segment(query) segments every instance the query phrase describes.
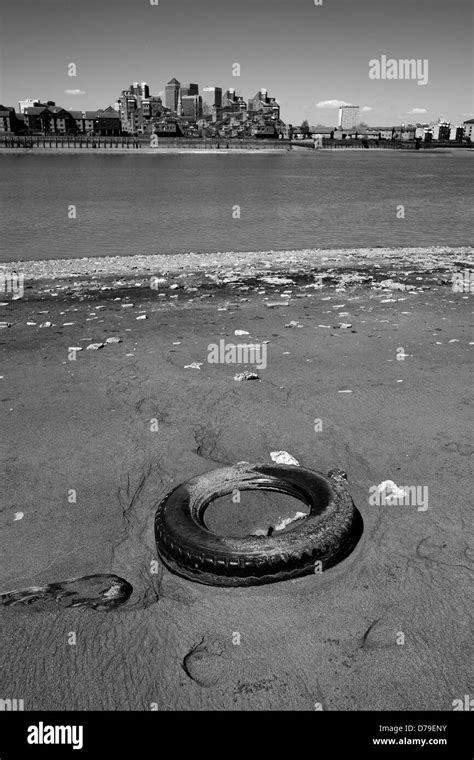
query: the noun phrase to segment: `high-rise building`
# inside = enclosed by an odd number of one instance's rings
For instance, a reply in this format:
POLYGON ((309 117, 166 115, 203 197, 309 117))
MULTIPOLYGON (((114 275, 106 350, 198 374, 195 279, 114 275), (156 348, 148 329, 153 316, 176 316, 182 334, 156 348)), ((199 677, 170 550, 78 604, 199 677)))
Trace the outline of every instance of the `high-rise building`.
POLYGON ((137 83, 139 82, 135 82, 129 87, 129 92, 140 100, 143 98, 149 98, 149 85, 145 82, 137 83))
POLYGON ((235 90, 234 88, 230 88, 224 93, 222 103, 223 107, 227 107, 232 106, 232 105, 235 101, 236 97, 235 90))
POLYGON ((202 116, 202 98, 198 95, 190 95, 181 97, 181 114, 183 118, 189 121, 197 121, 202 116))
POLYGON ((24 113, 26 108, 36 107, 55 106, 55 102, 53 101, 42 102, 37 99, 25 99, 18 102, 19 113, 24 113))
POLYGON ((174 112, 178 112, 178 105, 180 90, 180 82, 176 78, 172 78, 166 85, 165 90, 165 103, 166 107, 174 112))
POLYGON ((40 105, 40 101, 38 99, 34 99, 28 98, 29 99, 25 99, 18 102, 19 113, 23 114, 26 108, 36 107, 40 105))
POLYGON ((141 105, 143 118, 146 119, 156 118, 162 115, 163 108, 162 101, 161 97, 157 96, 151 96, 142 100, 141 105))
POLYGON ((188 96, 199 95, 199 89, 198 84, 192 83, 182 84, 180 87, 180 94, 181 98, 188 96))
POLYGON ((262 110, 262 105, 268 101, 268 91, 265 89, 260 89, 253 98, 250 98, 248 102, 248 108, 249 112, 254 112, 262 110))
POLYGON ((359 124, 360 118, 360 110, 359 106, 349 105, 339 108, 339 127, 343 129, 349 130, 355 128, 359 124))
POLYGON ((472 142, 474 141, 474 119, 470 119, 463 122, 464 136, 472 142))
POLYGON ((202 97, 203 115, 208 115, 213 113, 222 107, 222 88, 213 86, 204 87, 202 91, 202 97))

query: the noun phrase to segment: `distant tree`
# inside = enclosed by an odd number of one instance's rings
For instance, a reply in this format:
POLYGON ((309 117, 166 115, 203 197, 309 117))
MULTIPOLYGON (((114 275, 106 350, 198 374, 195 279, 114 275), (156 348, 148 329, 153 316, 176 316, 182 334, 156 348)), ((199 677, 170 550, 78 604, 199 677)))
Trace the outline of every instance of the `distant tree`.
POLYGON ((356 128, 368 129, 369 127, 369 125, 362 121, 355 125, 358 127, 356 128))
POLYGON ((309 124, 307 120, 304 120, 301 125, 301 132, 305 134, 307 134, 311 131, 310 130, 309 124))

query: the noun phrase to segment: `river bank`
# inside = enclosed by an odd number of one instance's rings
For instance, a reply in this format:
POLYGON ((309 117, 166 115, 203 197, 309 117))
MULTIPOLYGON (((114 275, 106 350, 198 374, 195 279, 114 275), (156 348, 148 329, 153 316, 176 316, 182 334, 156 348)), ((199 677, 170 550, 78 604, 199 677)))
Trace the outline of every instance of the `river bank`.
MULTIPOLYGON (((133 594, 126 606, 107 613, 80 607, 12 607, 3 611, 2 692, 24 699, 25 710, 180 710, 451 710, 453 700, 466 693, 469 662, 468 586, 469 462, 473 452, 466 412, 470 365, 470 293, 452 291, 452 272, 472 265, 472 249, 277 252, 174 257, 25 262, 25 297, 2 305, 2 349, 7 360, 2 378, 1 430, 9 444, 0 520, 4 542, 0 572, 0 592, 110 571, 132 583, 133 594), (167 492, 191 476, 229 463, 267 461, 274 450, 288 450, 304 466, 324 472, 338 465, 347 472, 350 492, 364 519, 364 536, 357 552, 324 574, 258 588, 228 589, 201 586, 172 575, 157 559, 153 531, 155 507, 167 492), (247 367, 209 363, 209 346, 223 340, 268 343, 267 366, 259 370, 260 382, 235 382, 234 375, 247 367), (372 506, 369 487, 386 480, 429 487, 429 508, 372 506), (76 632, 77 645, 70 646, 70 632, 76 632)), ((250 530, 287 515, 292 504, 279 505, 259 494, 244 506, 223 500, 213 513, 215 528, 250 530)))

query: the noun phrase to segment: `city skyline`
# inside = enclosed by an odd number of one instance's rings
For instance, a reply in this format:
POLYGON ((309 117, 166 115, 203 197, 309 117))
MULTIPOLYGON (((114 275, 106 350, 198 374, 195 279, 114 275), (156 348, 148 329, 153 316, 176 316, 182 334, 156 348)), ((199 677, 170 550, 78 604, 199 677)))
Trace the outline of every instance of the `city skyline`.
POLYGON ((17 107, 18 101, 28 98, 50 99, 67 109, 88 110, 114 105, 127 82, 144 81, 150 84, 150 93, 165 98, 165 86, 173 76, 182 83, 197 82, 201 95, 204 87, 233 88, 247 99, 264 87, 280 102, 282 119, 287 123, 335 124, 341 105, 360 105, 360 118, 369 125, 427 122, 445 119, 458 124, 474 116, 471 33, 472 11, 467 1, 459 0, 448 5, 437 0, 415 6, 403 0, 395 8, 387 1, 364 0, 352 5, 344 0, 315 6, 310 0, 239 2, 207 0, 150 3, 127 0, 105 0, 95 5, 89 0, 58 2, 54 0, 21 0, 1 10, 1 48, 0 103, 17 107), (423 87, 414 79, 370 78, 370 61, 385 56, 396 60, 411 59, 429 62, 429 77, 423 87), (71 62, 76 66, 76 76, 67 76, 71 62), (240 76, 233 76, 237 63, 240 67, 240 76))

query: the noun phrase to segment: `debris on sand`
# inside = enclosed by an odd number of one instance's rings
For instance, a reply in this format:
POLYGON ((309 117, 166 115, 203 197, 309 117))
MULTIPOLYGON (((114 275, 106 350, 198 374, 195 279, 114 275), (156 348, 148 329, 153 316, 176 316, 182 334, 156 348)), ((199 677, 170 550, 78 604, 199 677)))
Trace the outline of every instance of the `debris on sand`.
POLYGON ((121 338, 113 336, 107 338, 105 342, 107 344, 116 344, 121 342, 121 338))
POLYGON ((285 300, 287 301, 279 301, 281 302, 275 301, 271 301, 265 302, 266 307, 271 308, 285 306, 289 306, 289 301, 285 300))
POLYGON ((293 320, 286 324, 285 323, 285 328, 304 328, 302 327, 304 326, 297 321, 293 320))
POLYGON ((300 466, 300 463, 292 455, 287 452, 282 450, 283 451, 276 451, 270 453, 271 459, 278 464, 282 464, 300 466))
POLYGON ((246 371, 237 374, 234 376, 234 380, 238 381, 255 380, 260 380, 258 374, 252 372, 246 371))
POLYGON ((196 369, 200 370, 201 365, 202 367, 203 362, 192 362, 191 364, 183 366, 185 367, 183 368, 189 368, 196 369))
POLYGON ((139 316, 138 317, 137 315, 136 320, 140 320, 147 319, 147 315, 145 314, 139 316))
POLYGON ((395 482, 391 480, 386 480, 379 484, 376 488, 375 492, 378 494, 382 494, 384 498, 388 498, 393 499, 403 498, 406 494, 405 488, 401 488, 397 486, 395 482))
POLYGON ((89 344, 86 348, 86 350, 98 350, 104 347, 105 344, 101 342, 97 343, 93 343, 89 344))
POLYGON ((307 517, 306 513, 298 511, 294 516, 286 518, 280 518, 278 522, 275 524, 274 528, 275 532, 283 530, 290 524, 295 521, 303 519, 307 517))
POLYGON ((289 284, 294 285, 294 280, 290 278, 275 276, 265 276, 260 279, 268 284, 278 285, 283 284, 289 284))
POLYGON ((41 324, 40 323, 40 328, 48 328, 52 326, 52 322, 47 321, 41 324))
POLYGON ((242 330, 238 329, 240 330, 235 330, 234 334, 237 336, 249 335, 250 334, 248 331, 242 330))
POLYGON ((386 279, 374 284, 371 289, 379 289, 381 288, 386 289, 397 290, 401 291, 414 290, 416 286, 409 285, 402 283, 396 282, 391 279, 386 279))

